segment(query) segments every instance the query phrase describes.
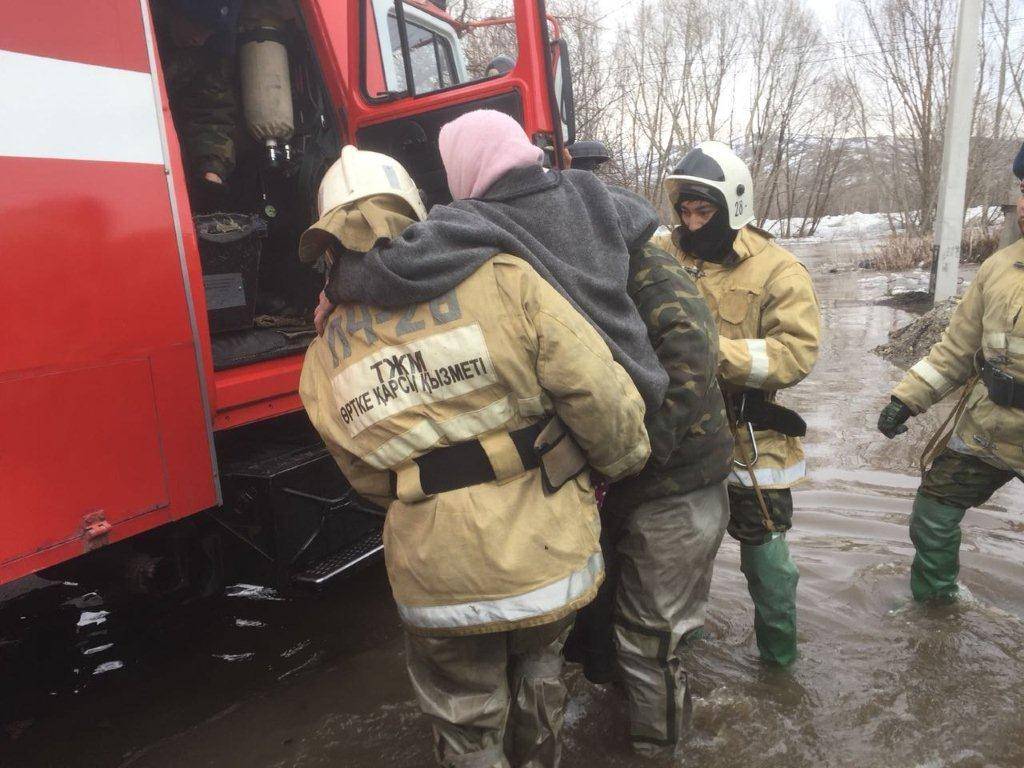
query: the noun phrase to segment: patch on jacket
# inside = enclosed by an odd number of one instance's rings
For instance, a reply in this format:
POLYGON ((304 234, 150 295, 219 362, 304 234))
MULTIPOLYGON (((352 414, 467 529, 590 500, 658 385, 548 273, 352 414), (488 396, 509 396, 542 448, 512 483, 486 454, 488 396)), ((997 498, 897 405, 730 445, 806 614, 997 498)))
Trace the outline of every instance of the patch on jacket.
POLYGON ((447 400, 496 384, 498 380, 480 324, 474 324, 421 338, 405 344, 391 346, 376 351, 337 373, 332 380, 332 388, 341 419, 352 438, 381 421, 413 407, 447 400))

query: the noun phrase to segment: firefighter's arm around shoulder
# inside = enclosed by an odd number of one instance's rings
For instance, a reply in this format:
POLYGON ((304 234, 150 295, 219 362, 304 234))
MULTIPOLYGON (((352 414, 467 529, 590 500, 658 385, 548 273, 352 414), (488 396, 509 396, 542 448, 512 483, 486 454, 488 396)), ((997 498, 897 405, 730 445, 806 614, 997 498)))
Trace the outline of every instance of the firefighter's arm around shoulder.
POLYGON ((914 365, 892 392, 892 396, 904 404, 915 415, 922 413, 956 389, 964 384, 974 371, 974 359, 976 352, 982 348, 984 303, 983 299, 984 281, 988 273, 985 267, 992 262, 987 262, 981 269, 953 314, 948 326, 939 341, 932 347, 927 356, 914 365))
POLYGON ((647 413, 646 422, 652 450, 651 461, 660 466, 665 464, 675 451, 678 442, 704 414, 704 402, 709 388, 715 384, 718 349, 718 337, 713 318, 697 286, 679 263, 653 241, 632 254, 630 260, 629 293, 648 329, 648 335, 660 362, 669 375, 669 387, 659 410, 647 413))
POLYGON ((562 296, 531 268, 504 266, 505 279, 500 282, 510 301, 518 306, 536 337, 536 374, 540 386, 549 395, 556 413, 572 433, 593 469, 613 480, 635 473, 642 469, 650 453, 650 445, 644 425, 645 406, 641 397, 625 370, 614 361, 606 344, 586 319, 562 296))
POLYGON ((810 276, 802 265, 794 260, 769 281, 761 298, 760 338, 728 339, 720 336, 720 352, 719 373, 725 381, 736 386, 771 391, 794 386, 809 374, 819 355, 820 313, 810 276))

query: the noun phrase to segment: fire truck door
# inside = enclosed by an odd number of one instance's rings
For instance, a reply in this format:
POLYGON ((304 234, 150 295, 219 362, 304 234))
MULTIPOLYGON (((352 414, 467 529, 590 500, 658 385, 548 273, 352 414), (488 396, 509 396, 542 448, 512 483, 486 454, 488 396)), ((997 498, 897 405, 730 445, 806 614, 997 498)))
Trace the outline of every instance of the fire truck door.
POLYGON ((178 158, 169 156, 163 121, 170 119, 154 73, 155 49, 145 1, 112 0, 102 3, 56 0, 40 4, 9 4, 0 27, 0 266, 3 290, 0 321, 0 583, 216 504, 218 495, 199 335, 205 318, 197 320, 190 275, 199 275, 178 158))
POLYGON ((528 134, 545 146, 561 145, 556 133, 557 100, 553 98, 552 54, 542 0, 505 0, 507 8, 494 17, 465 23, 454 19, 428 0, 350 0, 343 5, 311 0, 306 3, 311 25, 323 30, 320 36, 325 48, 318 52, 326 70, 342 73, 346 88, 333 90, 348 129, 349 140, 361 147, 389 154, 404 164, 423 191, 427 206, 450 199, 437 146, 438 132, 443 124, 472 109, 488 108, 506 112, 522 123, 528 134))

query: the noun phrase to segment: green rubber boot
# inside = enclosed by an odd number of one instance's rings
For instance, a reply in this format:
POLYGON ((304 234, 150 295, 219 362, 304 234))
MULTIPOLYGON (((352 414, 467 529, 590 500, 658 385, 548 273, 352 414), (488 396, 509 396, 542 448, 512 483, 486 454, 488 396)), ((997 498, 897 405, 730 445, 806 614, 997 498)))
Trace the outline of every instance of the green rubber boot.
POLYGON ((960 522, 967 510, 947 505, 919 493, 915 499, 909 526, 910 537, 915 547, 916 552, 911 571, 911 588, 915 601, 941 600, 950 601, 955 599, 958 591, 957 580, 959 569, 959 550, 961 542, 960 522))
POLYGON ((762 660, 781 666, 788 666, 796 660, 796 589, 799 577, 798 569, 791 558, 784 534, 774 534, 770 541, 761 545, 741 544, 741 570, 746 577, 749 591, 755 607, 755 635, 762 660))

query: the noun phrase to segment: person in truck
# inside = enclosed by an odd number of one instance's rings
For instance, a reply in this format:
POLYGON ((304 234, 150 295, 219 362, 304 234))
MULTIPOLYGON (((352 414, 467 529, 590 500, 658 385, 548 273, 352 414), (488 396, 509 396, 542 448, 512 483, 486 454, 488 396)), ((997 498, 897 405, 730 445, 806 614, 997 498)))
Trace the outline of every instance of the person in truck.
POLYGON ((238 89, 237 43, 239 34, 250 35, 281 24, 293 16, 293 7, 285 0, 157 0, 152 6, 168 96, 176 129, 181 141, 191 195, 197 210, 209 211, 221 209, 226 201, 228 182, 235 170, 241 111, 238 89))
MULTIPOLYGON (((1024 240, 1019 240, 986 259, 952 316, 946 331, 924 359, 915 364, 893 391, 878 420, 878 429, 889 439, 907 431, 906 420, 922 413, 960 388, 962 397, 949 418, 955 422, 950 433, 937 435, 922 461, 923 478, 914 501, 908 532, 916 550, 909 579, 914 600, 948 602, 958 596, 959 552, 962 536, 960 524, 968 508, 984 504, 996 490, 1015 479, 1024 480, 1024 240)), ((1024 230, 1024 146, 1012 166, 1022 188, 1017 206, 1018 226, 1024 230)))
POLYGON ((789 666, 797 656, 796 611, 797 568, 790 555, 785 534, 792 526, 793 502, 791 488, 805 478, 806 468, 800 439, 807 427, 797 414, 775 402, 776 391, 796 385, 810 373, 819 352, 819 310, 809 273, 793 256, 773 242, 771 236, 754 225, 752 177, 745 163, 725 144, 708 140, 688 152, 664 182, 678 224, 670 232, 658 235, 654 241, 677 258, 695 280, 717 321, 720 351, 718 369, 735 438, 734 467, 729 479, 729 534, 740 542, 741 565, 755 609, 754 628, 760 656, 766 663, 789 666))
POLYGON ((205 208, 206 199, 218 196, 235 166, 235 138, 239 117, 239 110, 234 59, 235 33, 243 0, 227 0, 223 2, 196 2, 192 0, 160 0, 152 4, 168 95, 189 176, 190 187, 200 206, 205 208))
MULTIPOLYGON (((597 331, 526 259, 495 249, 426 295, 383 282, 370 263, 360 278, 363 295, 340 296, 326 320, 324 333, 307 350, 299 391, 308 414, 354 489, 387 508, 384 538, 386 567, 407 639, 407 669, 421 709, 432 721, 437 762, 444 766, 557 766, 566 694, 561 678, 561 647, 577 609, 592 599, 603 577, 598 515, 588 469, 614 479, 640 470, 649 455, 642 397, 597 331)), ((425 212, 413 182, 397 161, 347 146, 321 183, 318 202, 321 219, 301 238, 300 255, 312 262, 327 253, 334 287, 353 263, 373 260, 376 243, 403 241, 425 212)), ((501 165, 526 160, 524 148, 498 144, 486 160, 501 165)), ((449 151, 451 135, 442 134, 442 153, 449 151)))

